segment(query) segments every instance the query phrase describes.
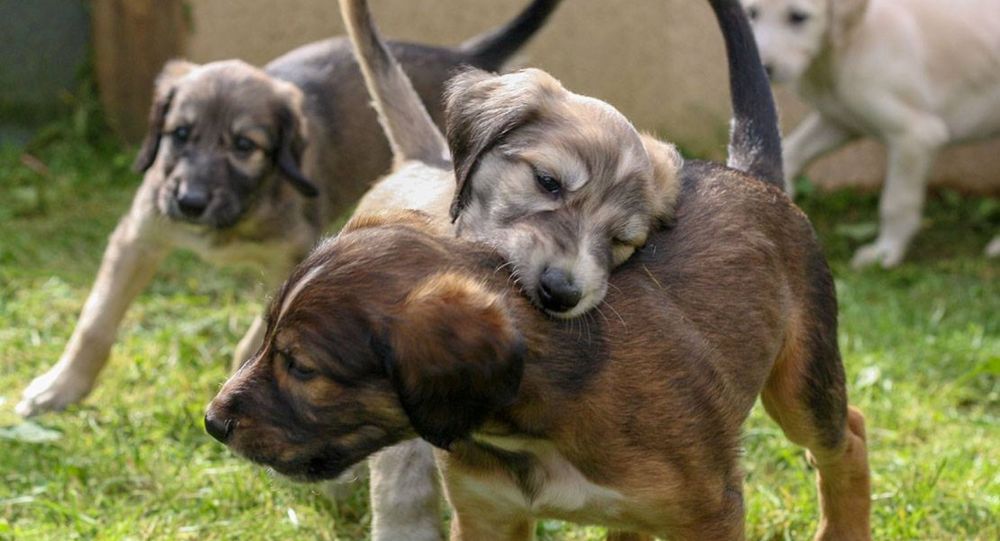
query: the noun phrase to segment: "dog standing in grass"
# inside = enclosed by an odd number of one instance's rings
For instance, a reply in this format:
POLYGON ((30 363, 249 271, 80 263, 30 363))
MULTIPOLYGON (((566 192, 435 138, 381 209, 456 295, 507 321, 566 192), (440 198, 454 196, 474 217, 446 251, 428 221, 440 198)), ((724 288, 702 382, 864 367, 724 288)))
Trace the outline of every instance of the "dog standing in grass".
MULTIPOLYGON (((888 169, 880 201, 880 229, 877 241, 859 249, 851 262, 856 268, 876 264, 888 267, 899 265, 920 225, 929 170, 938 151, 947 144, 1000 136, 1000 4, 992 0, 743 0, 753 25, 763 61, 774 83, 791 83, 799 95, 815 109, 785 141, 786 182, 790 189, 794 177, 813 160, 861 136, 872 136, 884 142, 888 149, 888 169)), ((1000 235, 987 246, 987 256, 1000 255, 1000 235)))
MULTIPOLYGON (((107 359, 126 309, 152 278, 160 263, 175 248, 187 248, 214 264, 245 264, 260 270, 267 285, 278 285, 318 240, 326 226, 348 209, 390 163, 389 151, 371 108, 347 38, 336 38, 298 48, 260 69, 236 60, 197 65, 182 61, 168 62, 156 83, 148 133, 135 163, 146 174, 130 208, 113 232, 94 285, 60 361, 29 385, 16 409, 23 416, 64 408, 88 395, 107 359)), ((441 120, 442 85, 452 71, 463 64, 498 70, 543 24, 559 0, 535 0, 512 22, 453 49, 401 43, 390 46, 410 73, 416 89, 437 121, 441 120)), ((234 363, 242 363, 262 339, 263 321, 258 317, 235 350, 234 363)))
MULTIPOLYGON (((617 317, 594 323, 586 340, 568 322, 547 317, 523 296, 493 248, 455 238, 434 216, 403 210, 355 216, 338 236, 325 242, 297 268, 271 303, 263 347, 225 383, 205 414, 207 432, 244 456, 300 480, 329 479, 377 450, 418 435, 438 447, 437 458, 453 509, 452 540, 532 540, 539 517, 600 524, 677 539, 742 539, 744 516, 739 432, 758 395, 790 440, 807 447, 818 472, 821 515, 818 540, 868 540, 869 482, 863 415, 848 406, 837 342, 837 308, 832 278, 808 221, 781 191, 781 152, 774 106, 747 21, 737 0, 711 1, 726 39, 735 117, 730 148, 730 168, 703 162, 685 163, 673 226, 651 234, 647 245, 613 274, 607 302, 617 317)), ((430 165, 441 161, 439 139, 414 147, 430 165)))

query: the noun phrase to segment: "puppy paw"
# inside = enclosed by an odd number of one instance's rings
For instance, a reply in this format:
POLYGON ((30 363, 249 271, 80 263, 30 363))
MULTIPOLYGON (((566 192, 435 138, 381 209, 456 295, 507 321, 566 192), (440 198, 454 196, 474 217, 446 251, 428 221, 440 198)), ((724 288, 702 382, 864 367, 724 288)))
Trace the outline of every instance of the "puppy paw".
POLYGON ((876 264, 880 264, 884 269, 894 268, 900 264, 905 253, 903 247, 891 243, 881 242, 876 242, 871 244, 864 246, 856 251, 851 263, 852 268, 858 270, 876 264))
POLYGON ((24 391, 21 400, 15 407, 16 413, 24 417, 30 417, 50 411, 59 411, 82 400, 90 391, 92 387, 92 381, 88 378, 80 377, 72 371, 64 369, 57 365, 44 374, 34 379, 24 391))
POLYGON ((985 256, 989 258, 993 258, 1000 257, 1000 234, 991 240, 986 247, 984 251, 985 256))

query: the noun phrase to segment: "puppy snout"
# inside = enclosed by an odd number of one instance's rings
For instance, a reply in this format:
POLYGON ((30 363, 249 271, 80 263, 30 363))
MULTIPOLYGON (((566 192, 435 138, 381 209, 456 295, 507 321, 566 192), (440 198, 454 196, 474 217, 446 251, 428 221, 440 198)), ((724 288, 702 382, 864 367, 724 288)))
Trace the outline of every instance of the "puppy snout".
POLYGON ((210 410, 205 416, 204 422, 206 430, 213 438, 223 443, 227 443, 236 425, 235 420, 231 418, 223 418, 215 414, 210 410))
POLYGON ((184 216, 193 219, 199 218, 203 215, 211 200, 211 196, 206 190, 188 187, 189 188, 181 188, 176 197, 178 208, 184 216))
POLYGON ((540 278, 538 292, 540 300, 544 308, 553 312, 565 312, 570 310, 578 304, 582 297, 582 291, 575 283, 570 274, 560 268, 545 268, 540 278))

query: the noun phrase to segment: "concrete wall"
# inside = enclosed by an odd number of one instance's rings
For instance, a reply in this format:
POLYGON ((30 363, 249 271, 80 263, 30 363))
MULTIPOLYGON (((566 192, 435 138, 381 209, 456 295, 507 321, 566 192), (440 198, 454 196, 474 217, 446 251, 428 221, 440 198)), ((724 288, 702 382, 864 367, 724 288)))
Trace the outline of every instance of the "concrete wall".
MULTIPOLYGON (((707 2, 687 0, 566 0, 521 58, 519 63, 547 69, 573 91, 604 99, 619 108, 642 129, 653 130, 697 154, 718 158, 724 156, 729 109, 723 45, 707 2)), ((344 32, 335 0, 190 0, 192 30, 188 44, 188 56, 199 62, 239 56, 258 65, 301 44, 344 32)), ((383 33, 395 39, 423 41, 438 44, 456 44, 513 16, 528 0, 373 0, 373 8, 383 33)), ((948 150, 936 164, 935 181, 970 191, 997 193, 1000 188, 1000 141, 948 150)), ((882 180, 885 154, 878 145, 870 142, 853 145, 817 163, 810 172, 825 185, 856 184, 873 186, 882 180)), ((785 130, 796 124, 806 109, 789 92, 778 91, 785 130)))

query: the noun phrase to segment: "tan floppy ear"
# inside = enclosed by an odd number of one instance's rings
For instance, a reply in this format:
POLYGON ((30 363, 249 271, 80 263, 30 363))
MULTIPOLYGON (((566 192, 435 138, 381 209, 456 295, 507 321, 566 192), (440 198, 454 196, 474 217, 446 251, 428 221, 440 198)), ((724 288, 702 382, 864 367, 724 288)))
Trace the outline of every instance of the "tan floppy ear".
POLYGON ((641 134, 640 138, 653 168, 653 215, 660 221, 666 221, 672 218, 680 189, 680 171, 683 165, 683 159, 679 152, 674 145, 659 140, 649 134, 641 134))
POLYGON ((453 160, 457 185, 450 211, 452 220, 455 220, 468 203, 471 191, 469 181, 482 155, 514 130, 528 122, 543 106, 544 99, 563 89, 556 80, 541 70, 528 69, 501 76, 475 69, 470 69, 455 76, 448 82, 445 93, 447 138, 453 160))
POLYGON ((175 59, 167 62, 157 77, 154 85, 153 102, 150 109, 147 132, 133 165, 133 169, 137 172, 144 172, 150 168, 155 161, 162 134, 165 118, 169 110, 174 95, 176 82, 199 66, 188 61, 175 59))
POLYGON ((446 449, 456 440, 466 437, 495 411, 511 403, 517 395, 523 371, 524 345, 520 333, 515 329, 501 298, 487 291, 482 285, 455 272, 445 272, 431 277, 420 284, 407 296, 389 334, 391 353, 388 369, 404 410, 418 435, 434 445, 446 449))
POLYGON ((848 43, 850 34, 864 15, 868 5, 868 0, 828 0, 828 4, 830 12, 830 33, 831 41, 836 49, 840 49, 848 43))
POLYGON ((278 169, 298 192, 307 197, 316 197, 319 193, 318 186, 301 171, 302 161, 308 141, 308 124, 302 108, 303 97, 301 91, 291 85, 279 81, 275 83, 283 86, 279 92, 283 97, 285 103, 280 106, 278 112, 278 139, 273 158, 278 169))

